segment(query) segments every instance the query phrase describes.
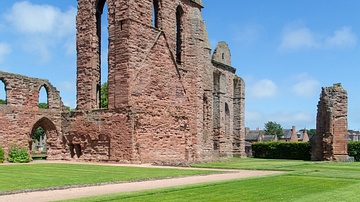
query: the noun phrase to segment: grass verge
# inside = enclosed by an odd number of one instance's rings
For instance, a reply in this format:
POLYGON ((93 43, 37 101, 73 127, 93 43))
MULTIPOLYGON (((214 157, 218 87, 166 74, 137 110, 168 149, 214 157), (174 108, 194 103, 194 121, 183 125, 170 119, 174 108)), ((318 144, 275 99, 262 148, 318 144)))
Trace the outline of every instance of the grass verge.
POLYGON ((30 189, 40 189, 44 188, 82 185, 128 181, 142 180, 158 178, 163 178, 207 174, 214 173, 214 171, 195 170, 173 169, 165 168, 161 169, 157 168, 146 168, 132 167, 112 166, 94 165, 86 164, 9 164, 0 166, 0 192, 30 189))
POLYGON ((174 202, 197 201, 331 201, 358 201, 358 188, 360 185, 360 163, 311 162, 303 161, 279 160, 253 159, 229 159, 222 162, 203 164, 198 164, 193 166, 199 167, 222 168, 264 170, 286 170, 291 171, 281 175, 252 178, 215 183, 211 183, 154 190, 93 197, 85 198, 72 201, 148 201, 170 201, 174 202))

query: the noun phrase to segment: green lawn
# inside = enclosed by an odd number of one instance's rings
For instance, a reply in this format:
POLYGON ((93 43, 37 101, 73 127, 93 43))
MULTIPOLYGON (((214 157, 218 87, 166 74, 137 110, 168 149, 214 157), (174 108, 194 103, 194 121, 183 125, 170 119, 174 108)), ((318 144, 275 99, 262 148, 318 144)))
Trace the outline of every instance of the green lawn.
POLYGON ((207 174, 215 172, 213 171, 200 171, 177 169, 168 169, 127 167, 95 165, 75 164, 9 164, 5 165, 0 165, 0 192, 9 191, 29 189, 34 189, 65 186, 90 184, 125 181, 140 180, 156 178, 162 178, 192 175, 207 174))
POLYGON ((281 175, 234 180, 226 182, 216 183, 211 183, 147 191, 92 197, 76 200, 77 201, 173 201, 207 201, 291 201, 325 201, 329 202, 334 201, 360 201, 360 196, 358 192, 360 185, 360 163, 311 162, 303 161, 279 160, 251 159, 231 159, 221 162, 205 164, 198 164, 193 166, 200 167, 227 168, 265 170, 285 170, 289 171, 281 175))

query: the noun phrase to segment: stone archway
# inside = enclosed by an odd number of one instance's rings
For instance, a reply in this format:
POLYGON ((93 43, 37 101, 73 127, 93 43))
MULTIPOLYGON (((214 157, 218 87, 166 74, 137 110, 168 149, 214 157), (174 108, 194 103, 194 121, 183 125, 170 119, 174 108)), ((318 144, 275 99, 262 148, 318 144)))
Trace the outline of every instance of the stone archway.
POLYGON ((58 132, 54 123, 49 119, 45 117, 44 117, 40 119, 33 125, 30 135, 29 146, 29 147, 32 157, 49 159, 49 157, 52 159, 56 158, 55 155, 60 152, 58 152, 58 148, 62 148, 60 146, 60 138, 58 134, 58 132), (43 130, 44 134, 44 138, 39 138, 36 140, 33 139, 34 135, 36 135, 40 127, 43 130))

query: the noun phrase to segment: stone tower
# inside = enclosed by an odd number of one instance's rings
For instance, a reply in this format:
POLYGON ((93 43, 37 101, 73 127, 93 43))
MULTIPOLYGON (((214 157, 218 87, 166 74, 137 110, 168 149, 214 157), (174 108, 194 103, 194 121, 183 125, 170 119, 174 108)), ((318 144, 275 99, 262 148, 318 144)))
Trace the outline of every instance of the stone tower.
POLYGON ((347 93, 340 84, 335 84, 330 87, 323 87, 318 105, 317 122, 316 135, 312 141, 312 160, 331 160, 342 161, 346 160, 348 156, 347 149, 347 126, 348 98, 347 93))
POLYGON ((204 20, 201 15, 203 4, 201 0, 78 0, 77 33, 77 110, 69 117, 64 131, 68 146, 70 157, 89 160, 105 160, 127 162, 184 162, 215 159, 220 156, 243 156, 245 150, 244 133, 244 81, 235 75, 236 68, 231 67, 230 51, 226 42, 220 42, 212 57, 204 20), (99 109, 101 73, 101 37, 108 37, 108 109, 99 109), (108 36, 101 36, 101 17, 105 7, 108 11, 108 36))

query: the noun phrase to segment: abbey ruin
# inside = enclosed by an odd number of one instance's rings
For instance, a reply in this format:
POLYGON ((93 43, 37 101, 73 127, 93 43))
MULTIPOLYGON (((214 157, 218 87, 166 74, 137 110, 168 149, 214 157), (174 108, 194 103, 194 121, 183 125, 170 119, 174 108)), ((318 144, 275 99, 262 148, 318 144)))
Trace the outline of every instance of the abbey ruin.
POLYGON ((32 140, 31 136, 38 127, 42 127, 46 132, 47 159, 67 160, 76 159, 90 161, 110 161, 128 163, 160 162, 165 163, 178 163, 213 160, 219 157, 245 157, 245 135, 244 118, 245 88, 244 80, 234 74, 236 69, 231 66, 231 55, 228 45, 224 42, 219 42, 212 54, 204 21, 201 15, 203 4, 200 0, 78 0, 77 29, 77 106, 75 110, 69 111, 64 107, 58 91, 48 81, 4 72, 0 72, 0 80, 5 84, 6 98, 6 105, 0 105, 0 144, 6 151, 14 144, 31 149, 32 140), (108 37, 108 109, 100 109, 101 65, 101 37, 108 37), (48 94, 48 109, 40 109, 38 105, 39 89, 44 86, 48 94), (107 3, 108 25, 109 36, 101 36, 101 17, 107 3))

